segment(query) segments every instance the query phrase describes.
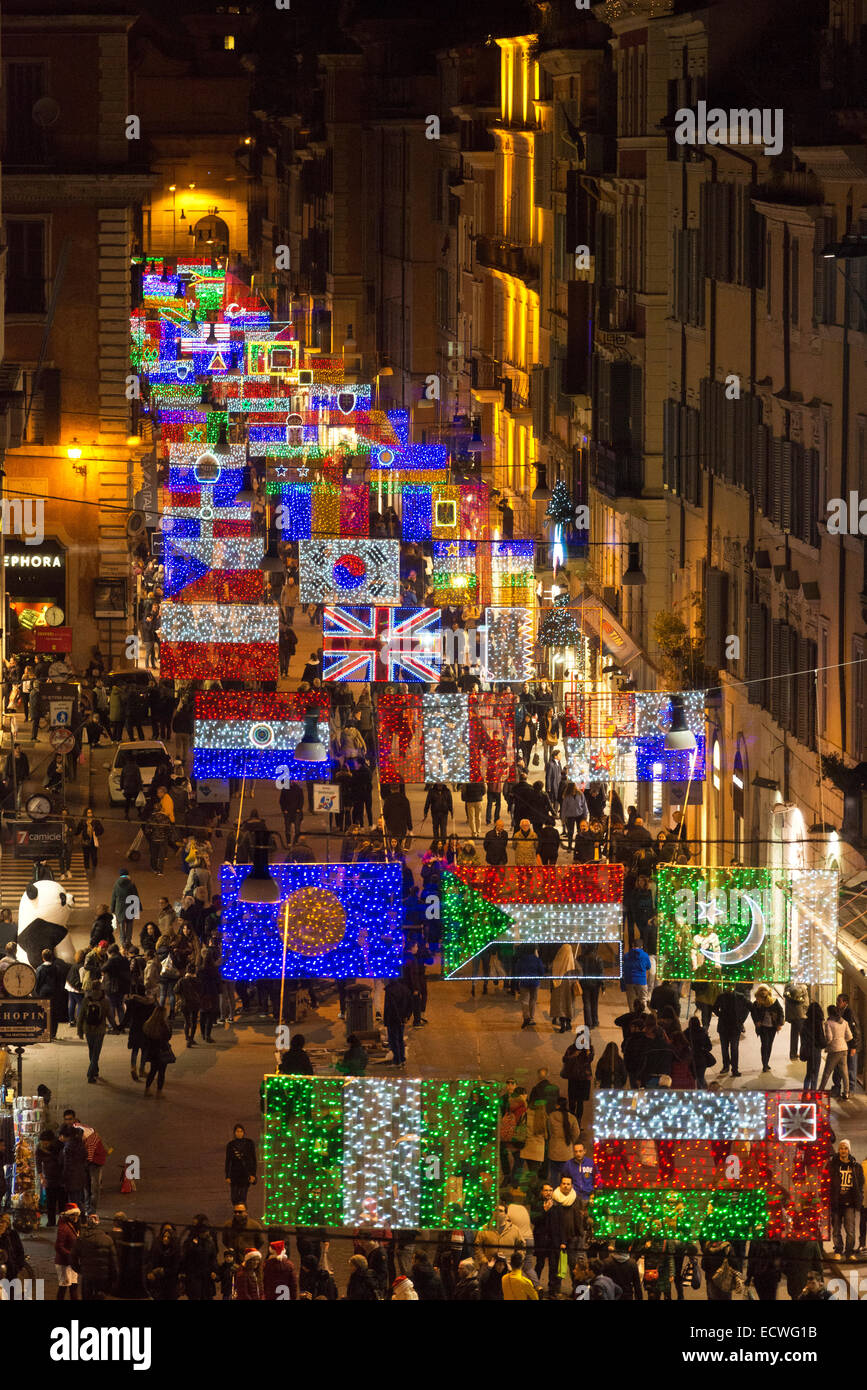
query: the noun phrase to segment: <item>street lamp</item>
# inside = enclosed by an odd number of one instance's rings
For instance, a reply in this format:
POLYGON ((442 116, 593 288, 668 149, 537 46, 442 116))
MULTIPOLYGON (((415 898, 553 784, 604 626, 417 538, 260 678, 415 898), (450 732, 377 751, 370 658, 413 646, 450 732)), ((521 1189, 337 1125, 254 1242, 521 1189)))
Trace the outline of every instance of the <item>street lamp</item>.
POLYGON ((267 846, 259 845, 254 847, 252 871, 243 881, 238 892, 238 901, 247 904, 271 904, 279 902, 281 894, 279 885, 270 873, 267 846))
POLYGON ((531 499, 535 502, 545 501, 549 501, 553 495, 547 484, 546 468, 543 464, 537 467, 537 483, 531 495, 531 499))
POLYGON ((621 578, 620 582, 622 586, 644 585, 647 581, 641 565, 640 556, 640 545, 636 542, 628 542, 628 565, 621 578))
POLYGON ((695 735, 687 726, 685 709, 682 696, 674 695, 671 699, 671 724, 664 736, 664 747, 666 751, 695 751, 697 746, 695 735))

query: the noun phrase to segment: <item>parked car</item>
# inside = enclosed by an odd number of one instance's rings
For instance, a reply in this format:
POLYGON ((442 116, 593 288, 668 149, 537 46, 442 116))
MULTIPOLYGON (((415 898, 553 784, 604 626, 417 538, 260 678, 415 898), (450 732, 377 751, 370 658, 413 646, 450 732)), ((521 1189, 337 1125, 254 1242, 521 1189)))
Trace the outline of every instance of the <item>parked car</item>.
POLYGON ((135 685, 147 689, 155 683, 153 672, 137 668, 124 668, 110 671, 105 676, 106 684, 109 688, 113 685, 135 685))
MULTIPOLYGON (((113 761, 105 766, 108 768, 108 792, 110 805, 124 805, 124 798, 121 788, 121 770, 128 757, 132 757, 138 763, 144 789, 150 788, 157 768, 161 763, 171 769, 171 758, 165 744, 161 741, 147 741, 122 742, 117 745, 113 761)), ((139 793, 136 805, 143 806, 145 799, 144 790, 139 793)))

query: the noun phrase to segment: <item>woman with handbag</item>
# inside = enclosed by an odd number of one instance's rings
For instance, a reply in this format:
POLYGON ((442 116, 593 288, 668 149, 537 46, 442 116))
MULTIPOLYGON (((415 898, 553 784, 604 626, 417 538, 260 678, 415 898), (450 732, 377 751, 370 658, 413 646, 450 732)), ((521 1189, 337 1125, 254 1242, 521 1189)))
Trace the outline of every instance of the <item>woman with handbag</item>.
POLYGON ((726 1240, 707 1241, 703 1244, 702 1265, 705 1277, 708 1301, 732 1301, 734 1294, 742 1292, 745 1283, 742 1271, 742 1260, 734 1252, 731 1244, 726 1240))
POLYGON ((157 1080, 157 1094, 161 1093, 164 1087, 166 1068, 176 1060, 171 1045, 172 1030, 163 1005, 157 1004, 142 1030, 145 1042, 142 1060, 149 1068, 146 1078, 145 1094, 149 1093, 153 1080, 157 1080))

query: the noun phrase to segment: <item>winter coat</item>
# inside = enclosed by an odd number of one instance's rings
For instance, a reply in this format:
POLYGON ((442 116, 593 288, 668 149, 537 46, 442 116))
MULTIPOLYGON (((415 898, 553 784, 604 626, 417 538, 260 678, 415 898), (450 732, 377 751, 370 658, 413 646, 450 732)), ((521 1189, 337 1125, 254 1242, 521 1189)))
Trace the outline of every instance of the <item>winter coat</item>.
MULTIPOLYGON (((67 1267, 71 1264, 72 1252, 78 1238, 78 1232, 73 1224, 61 1215, 58 1224, 55 1242, 55 1264, 62 1267, 67 1267)), ((80 1186, 84 1186, 83 1180, 80 1186)))
POLYGON ((87 1152, 84 1140, 79 1131, 76 1130, 73 1136, 64 1141, 61 1159, 61 1167, 63 1184, 68 1192, 75 1192, 83 1190, 87 1183, 87 1152))
POLYGON ((547 1114, 544 1104, 538 1104, 527 1111, 527 1137, 520 1150, 521 1156, 525 1161, 540 1162, 544 1160, 547 1134, 547 1114))
POLYGON ((122 874, 118 877, 113 888, 110 906, 113 915, 119 926, 126 919, 127 899, 131 897, 140 897, 137 887, 129 875, 122 874))
POLYGON ((79 1236, 72 1248, 71 1261, 73 1268, 79 1271, 82 1279, 109 1289, 117 1279, 118 1265, 115 1244, 109 1235, 98 1227, 87 1227, 79 1236))
POLYGON ((455 1301, 481 1301, 481 1293, 478 1273, 460 1272, 456 1283, 453 1297, 455 1301))
POLYGON ((806 1019, 809 996, 806 986, 798 983, 786 983, 784 990, 785 1012, 785 1021, 790 1022, 806 1019))
POLYGON ((497 866, 506 865, 508 861, 508 833, 504 830, 498 832, 494 828, 486 833, 483 843, 486 861, 489 866, 497 866))
POLYGON ((227 1143, 225 1153, 225 1178, 236 1183, 247 1182, 257 1174, 257 1159, 254 1141, 245 1136, 240 1139, 234 1138, 227 1143))
POLYGON ((565 1202, 557 1200, 558 1187, 555 1191, 553 1204, 548 1214, 551 1238, 551 1246, 555 1251, 560 1247, 580 1237, 582 1212, 575 1193, 570 1194, 575 1200, 565 1202))
POLYGON ((395 791, 384 798, 382 804, 382 812, 388 834, 396 839, 402 840, 413 828, 412 814, 409 801, 405 794, 395 791))
POLYGON ((263 1293, 260 1273, 251 1268, 252 1261, 248 1261, 247 1264, 235 1270, 233 1280, 233 1299, 243 1301, 263 1301, 263 1293))
POLYGON ((298 1299, 298 1282, 293 1262, 285 1257, 281 1257, 271 1254, 265 1261, 262 1273, 263 1296, 266 1301, 278 1301, 285 1298, 285 1294, 281 1293, 281 1289, 288 1288, 290 1302, 298 1299))
POLYGON ((719 1033, 731 1036, 738 1034, 750 1012, 750 1004, 744 995, 734 990, 724 990, 718 997, 713 1006, 712 1011, 718 1019, 719 1033))
POLYGON ((547 1116, 547 1145, 548 1157, 551 1162, 565 1162, 572 1157, 573 1146, 580 1138, 581 1128, 576 1118, 571 1112, 558 1110, 547 1116), (564 1137, 564 1119, 566 1126, 566 1133, 564 1137))
POLYGON ((146 1045, 146 1039, 142 1031, 145 1023, 153 1012, 154 1005, 153 1000, 142 995, 129 995, 125 1001, 126 1013, 125 1017, 128 1030, 127 1045, 129 1049, 143 1049, 146 1045))
POLYGON ((389 980, 385 988, 383 1011, 383 1021, 387 1027, 401 1027, 412 1014, 412 996, 405 983, 399 979, 389 980))
POLYGON ((536 833, 532 828, 526 833, 519 828, 512 837, 515 866, 532 866, 536 865, 538 839, 536 833))
POLYGON ((760 1027, 765 1026, 762 1021, 765 1015, 769 1015, 771 1020, 770 1026, 777 1030, 782 1026, 784 1019, 783 1009, 776 999, 769 1005, 761 1004, 755 1001, 751 1004, 750 1013, 757 1032, 760 1027))
POLYGON ((252 1247, 260 1251, 264 1249, 266 1244, 265 1233, 261 1223, 256 1219, 247 1215, 243 1223, 236 1223, 234 1217, 223 1226, 221 1233, 221 1241, 224 1248, 233 1250, 237 1258, 241 1258, 245 1250, 252 1247))
POLYGON ((36 1169, 45 1187, 57 1187, 63 1185, 62 1163, 63 1147, 62 1143, 56 1139, 43 1146, 40 1142, 35 1151, 35 1159, 36 1169))
POLYGON ((646 985, 647 975, 651 965, 650 957, 640 947, 634 947, 623 954, 622 963, 621 978, 624 985, 628 984, 642 986, 646 985))
POLYGON ((445 1301, 446 1296, 444 1286, 438 1270, 431 1264, 421 1265, 414 1263, 412 1267, 412 1281, 420 1301, 445 1301))
POLYGON ((423 809, 423 816, 427 816, 429 812, 445 813, 449 815, 453 814, 453 799, 450 789, 443 784, 439 783, 431 786, 428 790, 423 809))
POLYGON ((350 1301, 379 1301, 379 1294, 373 1278, 369 1270, 353 1268, 347 1284, 346 1299, 350 1301))
POLYGON ((100 984, 92 985, 84 995, 80 1012, 77 1031, 79 1037, 104 1035, 107 1029, 108 1006, 105 992, 100 984), (100 1015, 99 1022, 93 1024, 86 1022, 90 1008, 94 1005, 99 1008, 100 1015))

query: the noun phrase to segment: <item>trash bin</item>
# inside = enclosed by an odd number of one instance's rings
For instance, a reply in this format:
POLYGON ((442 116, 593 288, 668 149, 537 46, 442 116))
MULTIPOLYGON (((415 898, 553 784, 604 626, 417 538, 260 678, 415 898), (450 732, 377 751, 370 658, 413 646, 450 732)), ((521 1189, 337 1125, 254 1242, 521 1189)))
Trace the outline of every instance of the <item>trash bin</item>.
POLYGON ((369 986, 356 984, 346 987, 346 1035, 369 1033, 373 1028, 373 1012, 372 991, 369 986))

